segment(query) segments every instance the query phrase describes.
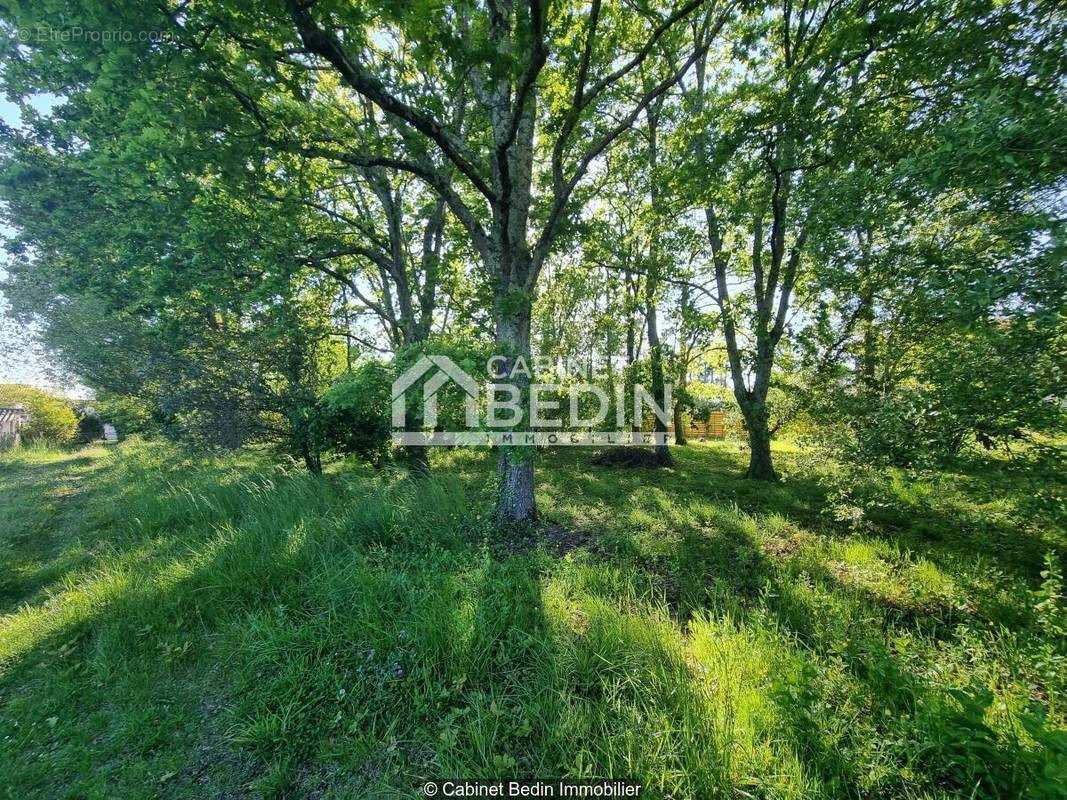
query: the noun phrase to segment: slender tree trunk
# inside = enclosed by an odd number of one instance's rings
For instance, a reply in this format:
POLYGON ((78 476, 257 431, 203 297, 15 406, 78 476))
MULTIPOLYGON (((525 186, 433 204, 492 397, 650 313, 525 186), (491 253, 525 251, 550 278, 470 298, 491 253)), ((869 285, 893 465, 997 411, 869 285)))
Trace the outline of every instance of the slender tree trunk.
POLYGON ((860 308, 859 319, 863 328, 862 349, 860 357, 860 373, 861 385, 865 393, 872 394, 876 391, 876 368, 878 356, 878 339, 875 324, 875 289, 871 274, 872 232, 868 229, 859 228, 856 233, 862 248, 860 267, 860 308))
POLYGON ((352 332, 349 303, 347 289, 347 285, 342 284, 342 304, 344 311, 345 337, 345 346, 346 372, 352 373, 352 357, 351 338, 352 332))
POLYGON ((875 326, 873 292, 865 291, 861 299, 862 307, 862 312, 860 316, 863 327, 863 334, 861 362, 861 383, 865 392, 872 395, 876 390, 876 372, 878 352, 877 332, 875 326))
POLYGON ((676 445, 683 445, 687 444, 684 430, 683 405, 681 400, 676 399, 674 403, 673 415, 674 423, 674 437, 676 445))
MULTIPOLYGON (((429 455, 429 446, 408 445, 404 449, 405 456, 410 472, 414 474, 429 474, 431 470, 429 455)), ((416 409, 409 408, 405 418, 405 432, 423 432, 424 422, 421 406, 416 409)), ((407 330, 412 332, 406 335, 404 345, 409 346, 424 345, 428 337, 426 333, 416 326, 412 319, 407 330)))
POLYGON ((319 453, 312 450, 308 447, 302 448, 302 457, 306 467, 311 474, 317 475, 321 475, 322 471, 321 464, 321 457, 319 453))
MULTIPOLYGON (((648 320, 648 331, 651 380, 652 378, 652 395, 666 414, 670 406, 666 401, 666 385, 664 374, 662 356, 662 345, 659 339, 656 308, 654 301, 650 300, 647 308, 648 320)), ((666 439, 668 431, 667 423, 657 413, 655 416, 654 431, 663 440, 656 444, 655 450, 656 460, 660 465, 669 466, 673 461, 666 439)))
MULTIPOLYGON (((629 258, 627 258, 625 269, 625 282, 627 325, 626 338, 626 367, 630 369, 637 359, 637 338, 636 311, 638 300, 636 280, 632 275, 629 266, 629 258)), ((635 444, 640 442, 641 425, 636 415, 636 409, 631 409, 631 443, 635 444)), ((622 372, 622 380, 625 390, 632 395, 630 383, 632 376, 632 371, 627 369, 622 372)))
POLYGON ((635 321, 631 312, 628 319, 626 338, 626 366, 632 365, 635 360, 635 321))
MULTIPOLYGON (((658 174, 658 115, 660 104, 656 103, 648 109, 646 116, 649 139, 648 162, 650 177, 650 196, 654 221, 649 249, 649 267, 645 285, 645 296, 647 328, 653 396, 665 414, 669 412, 669 405, 666 401, 666 383, 664 374, 662 345, 658 330, 657 296, 663 264, 660 249, 659 211, 658 174)), ((661 439, 655 447, 656 462, 668 467, 673 461, 667 442, 668 425, 666 421, 656 414, 654 431, 661 439)))
POLYGON ((687 325, 692 310, 688 283, 682 285, 679 308, 680 312, 680 322, 678 331, 677 366, 673 414, 674 418, 675 444, 685 446, 687 442, 684 426, 684 408, 687 400, 688 373, 690 356, 687 332, 687 325))
MULTIPOLYGON (((430 472, 429 447, 409 445, 405 450, 409 471, 417 474, 426 474, 430 472)), ((410 410, 405 419, 405 431, 410 432, 421 432, 423 427, 423 421, 421 413, 413 415, 410 410)))

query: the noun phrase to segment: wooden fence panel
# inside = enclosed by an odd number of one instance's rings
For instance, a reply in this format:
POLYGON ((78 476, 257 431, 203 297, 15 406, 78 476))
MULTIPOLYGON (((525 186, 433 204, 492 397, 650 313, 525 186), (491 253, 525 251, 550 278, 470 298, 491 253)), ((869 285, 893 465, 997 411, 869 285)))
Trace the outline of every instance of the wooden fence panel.
POLYGON ((725 414, 721 412, 711 412, 707 421, 697 420, 691 421, 684 432, 687 439, 724 439, 726 431, 725 426, 725 414))

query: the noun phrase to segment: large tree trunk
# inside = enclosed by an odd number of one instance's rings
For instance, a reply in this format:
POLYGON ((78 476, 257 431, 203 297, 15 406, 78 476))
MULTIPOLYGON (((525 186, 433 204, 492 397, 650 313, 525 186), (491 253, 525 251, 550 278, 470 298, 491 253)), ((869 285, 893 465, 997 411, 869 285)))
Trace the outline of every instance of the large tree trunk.
POLYGON ((769 417, 765 400, 754 399, 742 406, 742 412, 745 420, 750 449, 750 459, 746 477, 757 480, 777 481, 778 477, 774 469, 771 453, 771 438, 768 421, 769 417))
POLYGON ((743 383, 743 375, 739 368, 733 371, 734 393, 744 419, 750 448, 750 459, 746 477, 757 480, 777 481, 778 477, 774 469, 771 452, 771 435, 769 423, 769 414, 766 403, 766 378, 758 374, 753 390, 747 390, 743 383))
MULTIPOLYGON (((503 526, 534 521, 536 517, 534 490, 534 448, 526 446, 501 446, 499 453, 499 473, 500 483, 497 510, 497 523, 503 526)), ((508 303, 497 303, 496 339, 502 355, 506 357, 505 371, 509 373, 516 360, 521 357, 530 363, 530 322, 532 314, 531 302, 521 301, 518 308, 501 308, 508 303)), ((530 415, 530 381, 520 373, 509 380, 520 390, 523 417, 518 423, 520 430, 529 429, 530 415)))
POLYGON ((534 496, 534 469, 532 448, 507 447, 501 449, 499 464, 500 480, 500 493, 497 509, 497 524, 504 525, 532 522, 536 520, 536 508, 534 496))
POLYGON ((731 359, 731 367, 737 366, 734 376, 735 395, 744 417, 750 446, 750 459, 746 477, 756 480, 774 481, 778 479, 773 464, 771 452, 771 435, 767 399, 773 367, 774 353, 770 337, 762 333, 761 328, 757 330, 756 356, 751 390, 744 388, 744 378, 738 359, 731 359))

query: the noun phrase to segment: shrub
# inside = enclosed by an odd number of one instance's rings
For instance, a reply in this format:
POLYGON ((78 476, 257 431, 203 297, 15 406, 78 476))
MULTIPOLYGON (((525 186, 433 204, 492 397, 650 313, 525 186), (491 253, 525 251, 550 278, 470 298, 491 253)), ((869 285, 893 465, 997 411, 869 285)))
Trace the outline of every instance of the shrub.
POLYGON ((390 414, 392 372, 380 363, 369 361, 359 365, 351 372, 344 375, 329 388, 322 399, 321 408, 325 441, 336 451, 356 455, 374 464, 380 463, 388 453, 391 427, 390 414))
POLYGON ((129 395, 104 394, 96 397, 92 403, 101 420, 113 424, 121 436, 137 433, 149 433, 157 428, 159 411, 150 403, 140 398, 129 395))
POLYGON ((857 398, 851 419, 851 425, 855 439, 850 455, 859 463, 893 464, 906 466, 923 465, 959 451, 969 430, 967 423, 951 408, 941 404, 933 393, 918 388, 902 387, 893 394, 883 398, 857 398))
POLYGON ((327 438, 327 418, 324 412, 324 404, 319 402, 296 402, 286 411, 289 424, 289 447, 292 452, 302 457, 308 470, 315 474, 321 473, 321 454, 329 445, 327 438))
POLYGON ((912 374, 876 390, 855 382, 839 381, 819 390, 808 412, 820 426, 814 436, 856 463, 929 467, 960 453, 967 447, 1008 448, 1017 440, 1035 443, 1035 434, 1056 437, 1063 431, 1067 418, 1062 398, 1064 394, 1063 362, 1065 357, 1063 342, 1024 323, 1010 324, 1005 322, 961 331, 939 331, 929 347, 916 356, 912 374))
POLYGON ((78 422, 76 415, 67 401, 35 388, 16 384, 0 385, 0 405, 5 406, 20 404, 25 406, 30 418, 29 423, 23 427, 21 432, 23 440, 30 442, 37 440, 47 440, 60 444, 68 443, 74 439, 78 422))

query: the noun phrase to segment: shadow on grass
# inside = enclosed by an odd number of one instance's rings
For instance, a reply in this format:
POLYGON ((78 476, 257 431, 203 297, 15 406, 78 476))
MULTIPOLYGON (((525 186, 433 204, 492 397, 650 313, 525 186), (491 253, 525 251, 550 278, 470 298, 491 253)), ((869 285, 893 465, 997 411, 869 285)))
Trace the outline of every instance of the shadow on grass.
MULTIPOLYGON (((472 506, 482 503, 492 455, 465 456, 458 477, 416 481, 268 474, 243 478, 207 471, 160 498, 160 483, 125 488, 131 526, 105 563, 53 601, 55 617, 43 616, 0 677, 4 717, 19 722, 19 734, 0 744, 6 784, 22 794, 76 793, 133 796, 359 796, 387 790, 403 797, 427 777, 626 776, 647 782, 650 795, 705 797, 740 789, 758 794, 771 773, 755 775, 742 747, 774 740, 773 757, 794 752, 820 795, 859 797, 872 769, 912 769, 905 745, 867 758, 868 739, 923 743, 924 788, 966 788, 985 762, 1002 786, 1009 752, 970 749, 968 736, 988 745, 980 717, 941 698, 944 692, 912 674, 887 646, 887 631, 867 618, 875 603, 827 573, 808 568, 808 579, 838 606, 821 607, 768 552, 758 524, 777 514, 787 525, 818 518, 818 485, 750 486, 735 474, 732 457, 683 454, 674 470, 618 473, 583 470, 576 454, 548 455, 543 485, 549 496, 602 504, 583 541, 598 545, 559 561, 539 551, 494 559, 472 506), (765 693, 775 720, 740 724, 724 688, 732 661, 706 678, 690 661, 691 631, 708 619, 743 652, 748 635, 766 637, 778 670, 744 688, 765 693), (647 516, 610 515, 611 504, 630 505, 647 516), (848 687, 851 719, 842 707, 842 681, 848 687)), ((901 794, 915 787, 881 782, 874 792, 901 794)), ((890 618, 889 626, 914 626, 917 620, 890 618)))

